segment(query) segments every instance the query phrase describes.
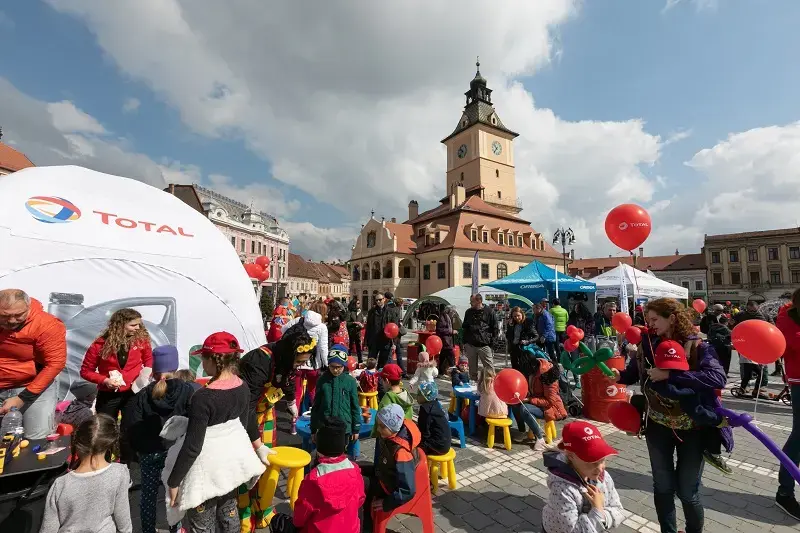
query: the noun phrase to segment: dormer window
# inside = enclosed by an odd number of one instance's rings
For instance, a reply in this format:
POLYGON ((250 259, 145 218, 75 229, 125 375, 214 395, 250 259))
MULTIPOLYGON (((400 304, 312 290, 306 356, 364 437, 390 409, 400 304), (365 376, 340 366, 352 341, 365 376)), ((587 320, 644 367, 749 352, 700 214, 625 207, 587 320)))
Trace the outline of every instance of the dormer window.
POLYGON ((372 231, 368 233, 367 238, 367 248, 372 248, 375 246, 376 240, 376 232, 372 231))
POLYGON ((523 237, 521 236, 517 236, 517 245, 518 247, 522 247, 523 245, 523 237))
POLYGON ((470 240, 474 242, 476 242, 478 239, 478 232, 476 229, 472 229, 470 232, 470 240))
POLYGON ((489 232, 485 230, 484 229, 482 236, 482 240, 484 243, 488 243, 489 237, 489 232))
POLYGON ((502 246, 503 245, 505 245, 505 235, 502 233, 498 233, 498 244, 502 246))

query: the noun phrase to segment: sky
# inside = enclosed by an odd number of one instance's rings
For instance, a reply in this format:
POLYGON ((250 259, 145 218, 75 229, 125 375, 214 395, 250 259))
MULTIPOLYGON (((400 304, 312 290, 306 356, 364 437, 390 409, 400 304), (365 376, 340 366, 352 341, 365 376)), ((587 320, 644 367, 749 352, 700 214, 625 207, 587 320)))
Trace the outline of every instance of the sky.
POLYGON ((7 0, 0 5, 0 122, 4 141, 25 152, 38 165, 73 164, 141 180, 160 188, 169 183, 198 183, 274 214, 290 234, 293 252, 315 259, 348 259, 357 233, 370 216, 406 219, 408 200, 417 199, 421 209, 432 208, 445 193, 445 148, 440 143, 458 124, 477 55, 503 124, 521 135, 515 142, 517 189, 524 208, 521 216, 547 236, 562 225, 576 231, 575 257, 621 255, 603 232, 604 216, 616 205, 633 201, 649 211, 654 229, 644 246, 646 255, 699 252, 706 234, 800 226, 800 73, 795 51, 800 50, 800 3, 795 0, 547 0, 506 2, 419 0, 389 3, 361 0, 309 3, 271 0, 7 0))

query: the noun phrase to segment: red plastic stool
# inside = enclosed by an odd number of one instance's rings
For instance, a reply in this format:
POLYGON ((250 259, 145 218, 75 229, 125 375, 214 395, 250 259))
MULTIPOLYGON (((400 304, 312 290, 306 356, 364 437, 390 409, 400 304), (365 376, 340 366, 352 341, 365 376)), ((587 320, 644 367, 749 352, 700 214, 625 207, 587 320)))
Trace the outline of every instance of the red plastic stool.
POLYGON ((434 533, 434 518, 432 512, 432 502, 426 454, 418 448, 419 462, 415 474, 416 488, 417 492, 411 501, 389 512, 377 511, 372 511, 373 525, 373 533, 385 533, 388 523, 393 516, 401 514, 415 515, 421 520, 423 533, 434 533))

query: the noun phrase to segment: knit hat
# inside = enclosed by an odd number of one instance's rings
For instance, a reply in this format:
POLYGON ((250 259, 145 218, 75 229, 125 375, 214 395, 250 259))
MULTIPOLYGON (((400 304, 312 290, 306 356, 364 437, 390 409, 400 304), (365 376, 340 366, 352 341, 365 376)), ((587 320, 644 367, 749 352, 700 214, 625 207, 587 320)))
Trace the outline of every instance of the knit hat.
POLYGON ((438 387, 436 383, 432 381, 430 382, 420 382, 418 387, 420 394, 424 397, 426 401, 430 401, 438 399, 438 387))
POLYGON ((343 366, 347 366, 347 360, 349 355, 347 347, 341 344, 335 344, 329 349, 328 360, 328 364, 339 364, 343 366))
POLYGON ((430 357, 428 353, 429 352, 423 351, 418 354, 418 361, 422 363, 426 363, 430 362, 430 357))
POLYGON ((316 436, 316 447, 319 454, 330 457, 337 457, 343 454, 347 445, 346 432, 347 434, 347 427, 344 421, 337 417, 326 417, 321 428, 318 429, 316 436))
POLYGON ((395 433, 399 432, 403 425, 404 419, 404 412, 401 406, 393 403, 386 406, 377 412, 377 417, 380 422, 391 431, 395 433))
POLYGON ((384 366, 381 372, 381 377, 382 377, 390 381, 397 381, 401 380, 402 376, 402 371, 400 367, 396 364, 391 363, 384 366))
POLYGON ((458 361, 458 365, 469 365, 469 360, 467 356, 466 355, 462 355, 459 359, 458 361))
POLYGON ((179 366, 179 357, 178 350, 175 346, 169 345, 155 347, 152 353, 153 358, 152 371, 160 374, 174 372, 178 370, 179 366))

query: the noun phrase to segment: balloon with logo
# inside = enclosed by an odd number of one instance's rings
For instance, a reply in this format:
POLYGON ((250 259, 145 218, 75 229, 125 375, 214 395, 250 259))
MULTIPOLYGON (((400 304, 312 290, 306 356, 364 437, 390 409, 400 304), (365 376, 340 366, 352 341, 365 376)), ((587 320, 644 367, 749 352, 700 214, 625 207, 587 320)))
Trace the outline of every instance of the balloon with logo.
POLYGON ((786 340, 783 334, 773 324, 760 320, 747 320, 736 325, 731 333, 733 347, 746 358, 756 363, 765 365, 775 362, 784 354, 786 347, 786 340))
POLYGON ((632 325, 632 320, 629 314, 624 312, 618 312, 613 315, 612 320, 612 327, 619 333, 625 333, 632 325))
POLYGON ((399 334, 399 328, 396 323, 390 322, 385 326, 384 331, 384 335, 389 339, 395 339, 399 334))
POLYGON ((442 341, 440 337, 436 335, 431 335, 425 342, 426 351, 432 356, 436 356, 441 352, 443 345, 442 341))
POLYGON ((256 258, 254 263, 261 266, 263 269, 267 270, 269 266, 270 262, 269 258, 265 256, 260 256, 256 258))
POLYGON ((608 214, 605 220, 605 231, 609 239, 617 246, 627 251, 633 250, 641 245, 648 237, 652 228, 651 218, 645 209, 635 204, 622 204, 612 209, 608 214))
POLYGON ((358 368, 358 364, 357 359, 353 356, 348 356, 347 361, 347 367, 350 372, 354 371, 358 368))
POLYGON ((696 299, 692 302, 692 306, 694 310, 701 314, 704 312, 707 306, 706 302, 700 298, 696 299))
POLYGON ((502 370, 496 375, 494 383, 494 390, 499 399, 505 403, 512 405, 522 403, 520 402, 528 396, 528 384, 523 374, 517 370, 508 368, 502 370))

